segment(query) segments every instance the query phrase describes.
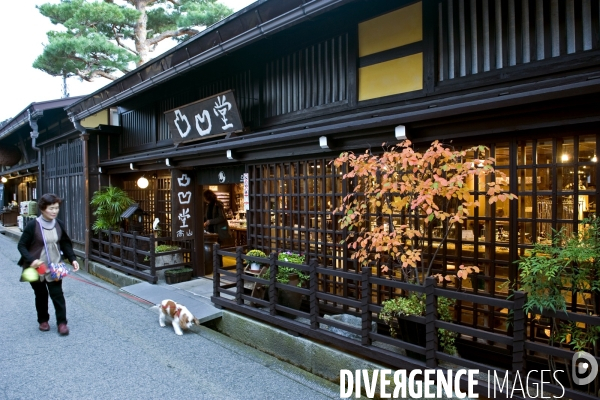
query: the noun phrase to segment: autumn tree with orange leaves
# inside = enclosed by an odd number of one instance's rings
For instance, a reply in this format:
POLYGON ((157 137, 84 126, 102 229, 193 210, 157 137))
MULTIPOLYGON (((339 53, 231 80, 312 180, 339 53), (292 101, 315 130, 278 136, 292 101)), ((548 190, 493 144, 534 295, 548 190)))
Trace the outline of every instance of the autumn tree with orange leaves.
MULTIPOLYGON (((423 285, 425 278, 432 276, 432 269, 437 254, 447 240, 453 225, 462 223, 467 219, 469 207, 478 207, 479 203, 470 192, 467 180, 471 177, 478 176, 481 182, 485 182, 487 198, 490 204, 500 201, 516 199, 515 195, 507 192, 506 186, 500 183, 505 175, 494 168, 495 159, 485 156, 489 149, 485 146, 476 146, 462 150, 455 150, 452 146, 436 141, 423 152, 416 151, 410 141, 406 140, 396 145, 389 146, 383 145, 384 153, 374 154, 369 150, 360 155, 346 151, 333 161, 336 167, 348 166, 343 178, 350 181, 352 192, 345 196, 341 206, 335 210, 341 217, 341 226, 350 229, 345 242, 352 253, 352 257, 365 266, 386 256, 402 267, 402 276, 404 280, 423 285), (437 243, 431 256, 426 259, 423 254, 428 230, 440 223, 443 227, 442 239, 437 243)), ((465 278, 470 272, 479 272, 478 267, 460 265, 455 276, 465 278)), ((434 274, 440 280, 453 278, 434 274)), ((384 264, 381 272, 388 272, 388 267, 384 264)))

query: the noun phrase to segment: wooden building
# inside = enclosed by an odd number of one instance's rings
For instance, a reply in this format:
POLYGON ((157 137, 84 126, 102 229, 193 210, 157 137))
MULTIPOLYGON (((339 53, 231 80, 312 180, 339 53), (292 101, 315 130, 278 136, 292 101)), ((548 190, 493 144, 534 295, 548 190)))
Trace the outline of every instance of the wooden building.
MULTIPOLYGON (((206 274, 202 222, 202 191, 213 186, 229 200, 236 220, 246 220, 248 247, 271 251, 282 249, 301 252, 324 267, 359 272, 340 240, 345 236, 332 212, 349 189, 330 161, 343 150, 360 152, 408 138, 420 146, 437 139, 458 146, 485 144, 508 179, 509 188, 520 200, 473 209, 465 228, 474 234, 451 239, 444 247, 441 268, 466 263, 479 266, 484 272, 483 285, 466 289, 505 299, 509 289, 501 284, 516 277, 516 261, 533 242, 547 239, 553 229, 577 230, 578 221, 597 210, 599 176, 597 167, 600 76, 600 4, 596 1, 482 0, 362 1, 352 0, 269 0, 256 2, 132 72, 68 107, 69 116, 78 121, 111 110, 120 127, 99 126, 81 131, 89 136, 89 193, 109 183, 125 188, 148 214, 160 220, 162 231, 176 242, 173 177, 183 173, 196 180, 192 203, 193 239, 184 242, 192 252, 192 261, 197 277, 206 274), (220 186, 239 184, 245 173, 249 192, 247 210, 242 192, 220 186), (147 189, 139 188, 135 182, 143 175, 151 181, 147 189), (227 115, 218 113, 226 102, 233 104, 227 115)), ((457 316, 458 323, 493 331, 504 324, 507 316, 493 307, 466 306, 457 316)), ((351 297, 360 295, 351 282, 332 279, 327 283, 351 297)), ((89 256, 103 259, 91 246, 89 256)), ((473 196, 485 196, 473 184, 473 196)))
MULTIPOLYGON (((36 201, 43 193, 55 193, 64 200, 59 216, 67 225, 77 253, 81 257, 85 256, 84 245, 86 233, 85 207, 83 202, 84 166, 82 143, 79 133, 68 118, 64 108, 80 99, 80 96, 63 99, 32 103, 14 117, 4 122, 0 128, 0 157, 1 161, 0 170, 3 199, 0 203, 0 208, 9 206, 10 201, 19 204, 28 201, 36 201)), ((4 226, 16 225, 16 214, 20 214, 20 209, 15 206, 10 214, 10 223, 4 226)))

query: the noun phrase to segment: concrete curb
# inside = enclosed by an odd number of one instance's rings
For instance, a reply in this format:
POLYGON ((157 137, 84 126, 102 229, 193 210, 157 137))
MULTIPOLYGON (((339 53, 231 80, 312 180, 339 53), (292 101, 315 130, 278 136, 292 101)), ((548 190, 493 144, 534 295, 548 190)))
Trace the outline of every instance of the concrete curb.
POLYGON ((341 351, 302 337, 293 336, 282 330, 233 312, 223 310, 222 318, 211 321, 205 325, 233 339, 298 367, 334 383, 339 383, 341 369, 355 370, 360 369, 370 370, 386 368, 384 366, 348 354, 341 351))
POLYGON ((92 275, 97 277, 119 288, 136 284, 143 282, 145 282, 139 279, 125 274, 113 269, 107 267, 102 264, 92 261, 88 261, 88 265, 87 272, 92 275))

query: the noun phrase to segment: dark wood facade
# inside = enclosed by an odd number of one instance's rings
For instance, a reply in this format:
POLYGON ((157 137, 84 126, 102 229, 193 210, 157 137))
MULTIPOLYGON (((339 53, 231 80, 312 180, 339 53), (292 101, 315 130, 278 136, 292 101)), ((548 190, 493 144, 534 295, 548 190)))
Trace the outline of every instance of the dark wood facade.
MULTIPOLYGON (((383 142, 396 143, 395 126, 403 125, 410 140, 423 146, 438 138, 456 147, 483 144, 509 179, 510 191, 520 196, 518 201, 472 209, 468 220, 443 247, 437 268, 449 274, 460 264, 478 265, 484 273, 478 279, 452 288, 505 300, 510 293, 504 283, 516 281, 516 260, 537 240, 546 240, 552 229, 577 230, 579 221, 597 209, 600 183, 596 155, 600 153, 598 95, 600 91, 600 4, 595 1, 537 1, 531 0, 485 1, 327 1, 310 2, 269 0, 249 7, 145 66, 71 106, 68 111, 78 120, 110 107, 118 108, 122 131, 102 134, 101 129, 91 131, 90 144, 95 159, 90 159, 90 192, 109 183, 124 187, 154 215, 170 215, 169 196, 157 194, 160 187, 169 187, 167 172, 172 166, 197 172, 208 168, 242 166, 249 176, 248 246, 270 252, 285 250, 301 252, 333 273, 319 281, 319 292, 340 294, 352 304, 361 300, 360 267, 351 260, 347 247, 339 242, 346 236, 332 211, 351 188, 329 161, 342 151, 379 150, 383 142), (233 90, 246 128, 243 133, 173 147, 164 112, 228 90, 233 90), (134 188, 136 178, 156 174, 149 192, 134 188), (461 230, 474 232, 472 236, 461 236, 461 230), (324 135, 328 146, 319 145, 324 135)), ((465 298, 456 303, 456 323, 492 333, 506 334, 507 307, 477 303, 465 298)), ((202 234, 190 246, 197 275, 204 275, 205 250, 202 234)), ((375 279, 371 295, 378 305, 396 292, 375 279)), ((482 200, 486 197, 474 180, 471 193, 482 200)), ((357 312, 358 307, 343 305, 342 311, 357 312)), ((433 234, 428 240, 432 248, 439 239, 433 234)), ((373 269, 374 276, 382 278, 379 268, 373 269)), ((202 215, 203 205, 197 203, 198 215, 202 215)), ((205 186, 196 187, 199 195, 205 186)))
POLYGON ((0 127, 0 147, 5 148, 14 146, 20 149, 21 157, 16 165, 0 167, 0 176, 6 177, 8 182, 4 183, 5 201, 10 201, 16 196, 17 203, 24 201, 37 201, 38 197, 45 193, 54 193, 64 200, 59 215, 69 229, 69 234, 74 243, 79 256, 85 257, 84 245, 86 234, 85 206, 83 200, 85 178, 83 174, 83 147, 79 133, 68 118, 64 107, 80 99, 78 97, 29 104, 23 111, 0 127))

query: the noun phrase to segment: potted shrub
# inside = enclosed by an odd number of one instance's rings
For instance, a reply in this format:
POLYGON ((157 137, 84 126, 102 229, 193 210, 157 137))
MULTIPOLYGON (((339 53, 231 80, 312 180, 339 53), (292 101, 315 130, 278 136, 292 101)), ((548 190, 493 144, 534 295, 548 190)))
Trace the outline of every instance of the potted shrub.
MULTIPOLYGON (((257 249, 249 250, 246 254, 247 256, 263 258, 267 259, 268 258, 266 254, 262 251, 257 249)), ((262 265, 265 265, 263 264, 258 262, 246 260, 245 262, 250 265, 250 270, 255 271, 260 271, 262 265)))
MULTIPOLYGON (((309 279, 309 275, 293 267, 278 266, 276 278, 277 282, 299 287, 305 286, 309 279)), ((302 294, 285 290, 278 290, 277 298, 279 304, 290 308, 299 309, 302 302, 302 294)), ((304 264, 305 260, 305 256, 300 254, 288 251, 278 253, 278 260, 290 263, 299 264, 304 264)), ((267 268, 264 273, 259 276, 267 281, 270 277, 270 268, 267 268)), ((283 315, 289 316, 292 318, 295 316, 283 313, 283 315)))
MULTIPOLYGON (((425 296, 414 292, 404 297, 397 297, 383 302, 383 308, 379 315, 383 322, 390 327, 390 333, 392 337, 396 337, 398 333, 393 323, 397 322, 400 333, 400 338, 405 341, 410 341, 412 336, 417 340, 415 344, 425 347, 425 326, 422 324, 412 324, 411 322, 398 317, 414 315, 419 316, 425 316, 426 304, 425 296), (412 335, 408 334, 413 329, 417 329, 416 335, 412 335)), ((453 332, 443 329, 439 329, 438 334, 439 344, 444 353, 453 354, 457 353, 455 343, 457 335, 453 332)), ((454 299, 442 298, 438 298, 438 318, 443 321, 451 322, 453 321, 451 309, 455 303, 454 299)), ((407 350, 406 354, 414 358, 423 358, 420 354, 407 350)))
MULTIPOLYGON (((529 254, 523 256, 517 261, 519 269, 519 289, 527 293, 524 311, 544 326, 542 337, 546 337, 550 345, 564 345, 575 351, 584 351, 597 355, 597 344, 600 337, 600 326, 580 323, 541 315, 545 310, 558 311, 575 311, 567 302, 566 298, 578 301, 578 311, 587 315, 598 315, 600 304, 600 233, 600 219, 595 215, 580 222, 579 232, 568 235, 565 230, 554 231, 551 244, 535 243, 529 254)), ((550 369, 555 371, 559 363, 551 355, 548 360, 550 369)), ((572 363, 569 359, 561 361, 566 365, 572 363)))
POLYGON ((179 264, 183 262, 182 256, 180 253, 170 254, 160 254, 163 253, 170 252, 180 250, 180 247, 171 245, 162 244, 155 247, 155 267, 162 267, 168 265, 179 264))
POLYGON ((109 186, 95 192, 92 197, 90 203, 95 210, 93 214, 96 218, 92 226, 95 234, 102 230, 119 230, 121 222, 121 215, 134 202, 125 191, 117 187, 109 186))
MULTIPOLYGON (((110 230, 119 231, 121 224, 121 215, 134 202, 125 191, 117 187, 111 186, 95 191, 92 197, 90 203, 94 210, 93 214, 96 218, 92 226, 92 230, 97 234, 103 230, 110 230)), ((113 255, 120 256, 120 249, 113 246, 113 255)), ((113 237, 113 243, 120 243, 118 237, 113 237)), ((108 252, 107 248, 104 252, 108 252)))
MULTIPOLYGON (((406 140, 398 144, 390 146, 383 145, 383 152, 375 154, 368 150, 361 155, 345 152, 333 161, 336 167, 347 166, 347 171, 342 178, 350 180, 352 189, 335 211, 340 217, 340 226, 349 230, 345 242, 351 252, 351 257, 365 267, 383 259, 382 271, 390 279, 398 279, 418 285, 424 285, 425 279, 431 276, 441 280, 461 279, 480 270, 475 266, 460 265, 455 276, 443 276, 432 272, 439 251, 444 245, 456 225, 466 222, 469 207, 476 207, 480 204, 471 194, 466 180, 475 176, 485 183, 489 203, 516 199, 514 195, 506 192, 504 173, 494 170, 494 159, 485 156, 489 149, 484 146, 476 146, 463 150, 456 150, 435 140, 424 152, 415 151, 410 141, 406 140), (428 237, 434 227, 440 231, 441 236, 433 253, 428 258, 423 256, 428 237)), ((384 310, 382 318, 389 326, 402 315, 421 315, 423 311, 417 305, 421 303, 418 295, 403 292, 397 296, 408 300, 391 299, 382 303, 384 310)), ((440 315, 444 315, 450 303, 440 298, 438 305, 440 315)), ((408 330, 419 336, 417 327, 408 330)), ((407 341, 417 343, 418 337, 407 341)))
POLYGON ((167 284, 173 284, 188 281, 192 279, 193 269, 191 268, 178 268, 165 271, 165 280, 167 284))

